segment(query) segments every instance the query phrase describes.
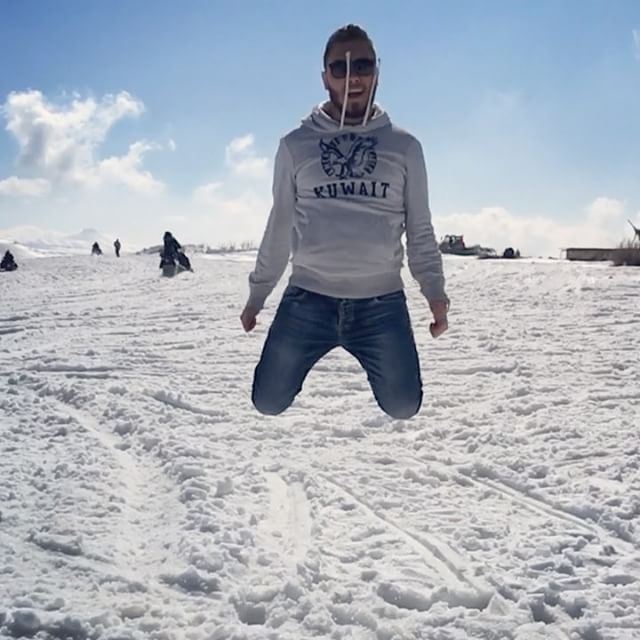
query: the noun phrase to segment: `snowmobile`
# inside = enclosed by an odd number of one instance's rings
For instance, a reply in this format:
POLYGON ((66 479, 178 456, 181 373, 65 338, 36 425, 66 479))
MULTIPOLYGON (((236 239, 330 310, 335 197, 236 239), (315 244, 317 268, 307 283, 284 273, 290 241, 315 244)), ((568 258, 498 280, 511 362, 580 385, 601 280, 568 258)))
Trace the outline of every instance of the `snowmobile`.
POLYGON ((463 235, 455 235, 449 234, 444 236, 443 240, 439 244, 439 250, 444 254, 452 254, 462 256, 484 256, 491 257, 496 254, 493 249, 480 246, 481 245, 466 246, 463 235))
POLYGON ((0 263, 0 271, 15 271, 18 267, 17 263, 16 263, 13 255, 8 249, 0 263))
POLYGON ((185 271, 189 271, 193 272, 189 258, 181 251, 177 251, 175 254, 169 257, 161 256, 160 267, 163 276, 168 277, 172 277, 185 271))

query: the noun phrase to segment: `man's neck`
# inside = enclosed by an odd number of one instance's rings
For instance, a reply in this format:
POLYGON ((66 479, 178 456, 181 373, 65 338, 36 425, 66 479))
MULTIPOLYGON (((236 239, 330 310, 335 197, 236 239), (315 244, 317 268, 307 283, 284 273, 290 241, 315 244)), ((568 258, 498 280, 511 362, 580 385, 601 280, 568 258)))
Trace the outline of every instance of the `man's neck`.
MULTIPOLYGON (((341 119, 341 110, 332 101, 327 101, 322 104, 321 108, 330 118, 339 123, 341 119)), ((353 125, 362 124, 364 116, 354 117, 345 116, 344 124, 353 125)), ((375 112, 375 105, 372 105, 371 108, 369 121, 375 112)))

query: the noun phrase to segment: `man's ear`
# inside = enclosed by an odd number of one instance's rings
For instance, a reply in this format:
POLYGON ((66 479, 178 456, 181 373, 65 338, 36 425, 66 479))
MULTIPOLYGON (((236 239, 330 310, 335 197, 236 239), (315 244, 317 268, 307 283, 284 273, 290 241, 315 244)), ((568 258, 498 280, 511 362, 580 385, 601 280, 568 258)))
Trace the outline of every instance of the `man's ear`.
POLYGON ((325 90, 329 90, 330 88, 328 84, 327 75, 327 71, 325 70, 324 69, 321 73, 322 78, 323 82, 323 87, 324 85, 325 90))

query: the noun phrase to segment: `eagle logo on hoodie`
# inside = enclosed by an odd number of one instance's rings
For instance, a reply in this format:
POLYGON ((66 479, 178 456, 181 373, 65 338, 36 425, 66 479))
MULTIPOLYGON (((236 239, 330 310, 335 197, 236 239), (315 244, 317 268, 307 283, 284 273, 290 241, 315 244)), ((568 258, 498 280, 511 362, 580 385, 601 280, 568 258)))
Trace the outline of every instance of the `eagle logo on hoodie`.
POLYGON ((361 178, 372 173, 377 165, 377 155, 375 148, 378 142, 378 138, 371 136, 364 137, 351 133, 338 136, 327 142, 321 139, 319 145, 322 152, 321 161, 325 174, 330 177, 335 177, 340 180, 355 178, 361 178))

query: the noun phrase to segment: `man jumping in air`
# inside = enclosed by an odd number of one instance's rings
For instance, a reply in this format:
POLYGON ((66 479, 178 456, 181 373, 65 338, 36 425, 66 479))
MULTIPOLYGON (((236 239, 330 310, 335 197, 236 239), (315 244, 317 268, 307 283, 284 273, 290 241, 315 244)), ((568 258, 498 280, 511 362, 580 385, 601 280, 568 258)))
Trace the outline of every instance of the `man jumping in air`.
POLYGON ((253 404, 262 414, 277 415, 290 406, 313 365, 329 351, 340 345, 355 357, 365 370, 374 395, 381 408, 393 418, 409 418, 417 413, 423 400, 420 367, 400 274, 404 252, 400 237, 406 233, 409 268, 430 306, 434 320, 429 329, 434 338, 446 331, 448 304, 440 254, 431 223, 425 165, 421 146, 416 138, 392 124, 387 114, 374 101, 380 69, 373 43, 363 28, 350 24, 333 32, 326 45, 322 78, 330 98, 281 140, 275 161, 272 208, 253 272, 249 275, 250 295, 240 318, 245 331, 252 331, 265 301, 281 277, 292 254, 292 274, 279 305, 255 371, 252 394, 253 404))

